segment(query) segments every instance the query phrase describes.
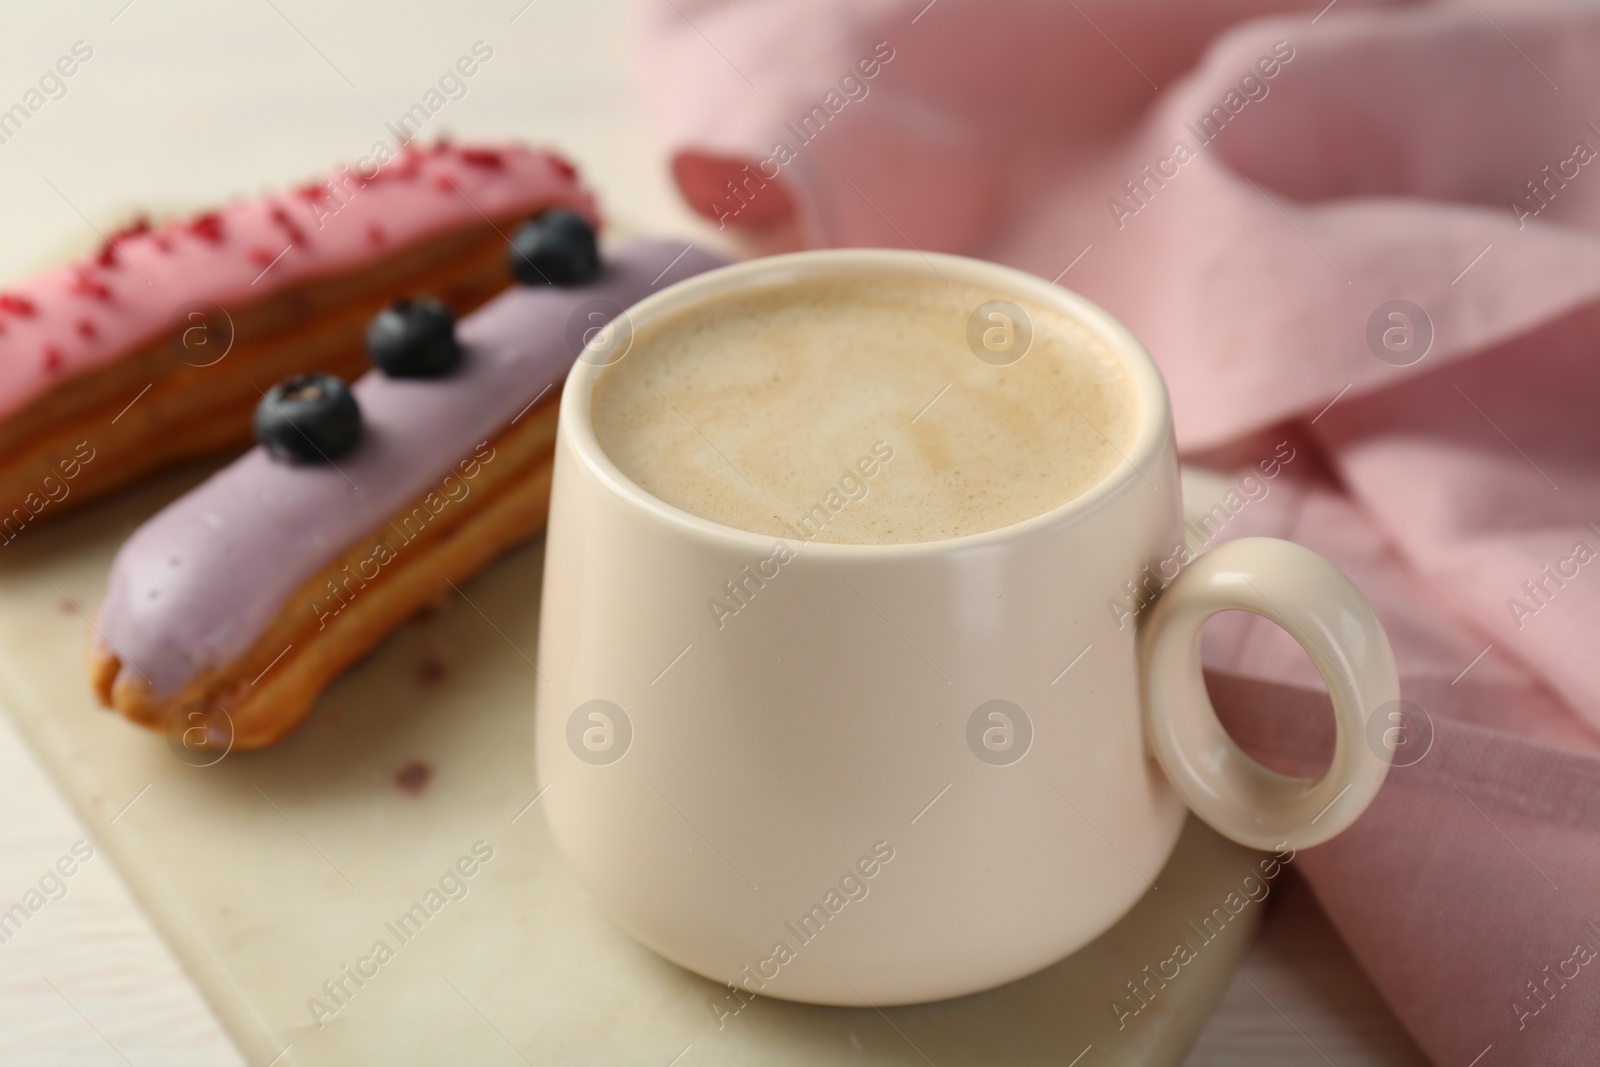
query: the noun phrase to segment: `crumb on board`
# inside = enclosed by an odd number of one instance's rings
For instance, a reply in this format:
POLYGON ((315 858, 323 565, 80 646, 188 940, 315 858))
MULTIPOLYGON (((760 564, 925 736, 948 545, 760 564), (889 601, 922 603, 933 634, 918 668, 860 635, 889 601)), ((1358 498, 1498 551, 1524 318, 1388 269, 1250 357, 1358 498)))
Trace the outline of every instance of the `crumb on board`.
POLYGON ((418 760, 413 760, 400 768, 395 775, 396 784, 404 792, 414 796, 421 795, 427 788, 434 773, 433 768, 428 763, 418 760))
POLYGON ((441 653, 434 649, 428 649, 423 653, 416 666, 416 676, 419 684, 425 688, 432 688, 444 682, 448 677, 450 672, 449 663, 441 653))

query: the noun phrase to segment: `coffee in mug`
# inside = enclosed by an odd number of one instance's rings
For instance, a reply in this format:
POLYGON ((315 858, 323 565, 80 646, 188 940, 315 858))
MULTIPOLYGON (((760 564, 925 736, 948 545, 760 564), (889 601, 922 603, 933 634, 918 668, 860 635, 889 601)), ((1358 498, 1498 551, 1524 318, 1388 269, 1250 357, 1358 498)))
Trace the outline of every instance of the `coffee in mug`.
POLYGON ((1002 311, 983 319, 977 343, 1026 345, 1026 351, 998 365, 974 357, 968 321, 995 293, 968 283, 945 282, 930 272, 925 276, 844 275, 739 291, 637 327, 628 358, 609 364, 596 377, 591 413, 600 447, 628 478, 664 503, 730 527, 785 538, 863 545, 931 541, 1006 527, 1071 500, 1112 472, 1131 446, 1139 416, 1137 395, 1117 356, 1085 325, 1056 308, 1024 306, 1026 338, 1015 336, 1022 318, 1002 311))

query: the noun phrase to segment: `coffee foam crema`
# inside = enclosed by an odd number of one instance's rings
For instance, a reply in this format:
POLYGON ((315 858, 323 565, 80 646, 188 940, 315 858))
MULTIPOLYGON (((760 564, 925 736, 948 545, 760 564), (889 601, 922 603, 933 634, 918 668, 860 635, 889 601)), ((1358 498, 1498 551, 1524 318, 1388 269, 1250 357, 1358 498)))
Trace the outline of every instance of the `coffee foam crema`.
POLYGON ((915 276, 866 274, 794 280, 730 292, 639 326, 627 356, 597 373, 591 411, 598 444, 623 473, 646 492, 677 508, 727 526, 781 538, 856 544, 885 544, 939 540, 1000 528, 1046 512, 1086 492, 1122 463, 1138 431, 1138 400, 1128 373, 1106 343, 1070 315, 974 285, 915 276), (1025 355, 1007 366, 979 359, 968 338, 973 310, 999 297, 1024 308, 1033 334, 1025 355))

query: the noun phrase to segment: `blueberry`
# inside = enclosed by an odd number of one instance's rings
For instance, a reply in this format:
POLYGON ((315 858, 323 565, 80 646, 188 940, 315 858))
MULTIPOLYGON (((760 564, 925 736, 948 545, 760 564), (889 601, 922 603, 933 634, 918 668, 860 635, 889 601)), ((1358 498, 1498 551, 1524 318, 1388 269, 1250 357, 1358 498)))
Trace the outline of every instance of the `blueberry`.
POLYGON ((455 317, 442 303, 426 298, 396 299, 370 322, 365 335, 366 352, 371 362, 390 377, 435 377, 447 374, 460 362, 461 351, 454 334, 455 317))
POLYGON ((340 378, 323 374, 305 374, 288 379, 273 386, 257 405, 253 420, 254 436, 275 460, 288 463, 329 461, 350 451, 360 439, 362 428, 360 410, 354 397, 340 378))
POLYGON ((568 286, 585 283, 595 278, 601 268, 594 230, 583 216, 562 208, 553 208, 523 223, 513 237, 507 255, 507 266, 514 279, 525 285, 550 284, 568 286))

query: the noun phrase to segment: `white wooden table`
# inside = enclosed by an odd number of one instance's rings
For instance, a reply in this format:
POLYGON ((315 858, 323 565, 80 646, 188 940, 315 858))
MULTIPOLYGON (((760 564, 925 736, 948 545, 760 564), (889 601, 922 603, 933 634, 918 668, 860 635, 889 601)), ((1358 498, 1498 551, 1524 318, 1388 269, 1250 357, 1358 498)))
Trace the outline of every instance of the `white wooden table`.
MULTIPOLYGON (((0 148, 0 202, 7 205, 0 280, 15 277, 93 243, 137 208, 181 209, 300 179, 366 153, 391 119, 420 97, 455 58, 481 39, 495 50, 462 99, 447 103, 428 131, 489 138, 517 137, 558 146, 577 161, 613 215, 647 227, 716 238, 677 201, 639 114, 623 0, 502 0, 468 5, 272 0, 225 6, 190 0, 98 0, 12 8, 0 41, 0 110, 19 98, 42 72, 80 40, 94 50, 59 98, 50 100, 0 148)), ((207 1007, 130 899, 105 857, 96 854, 68 883, 69 889, 0 948, 0 1061, 9 1064, 241 1064, 207 1007)), ((1259 944, 1188 1061, 1194 1065, 1410 1065, 1424 1062, 1360 973, 1302 885, 1289 884, 1259 944)), ((0 718, 0 909, 18 899, 85 833, 5 719, 0 718)))

